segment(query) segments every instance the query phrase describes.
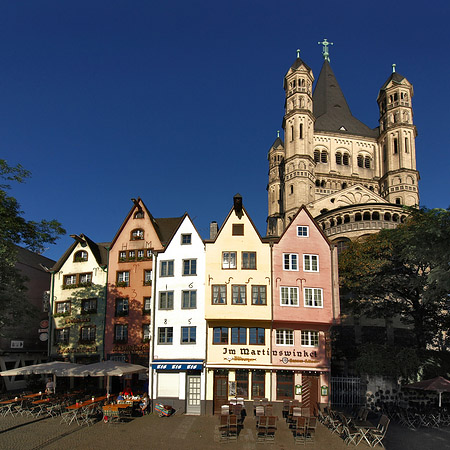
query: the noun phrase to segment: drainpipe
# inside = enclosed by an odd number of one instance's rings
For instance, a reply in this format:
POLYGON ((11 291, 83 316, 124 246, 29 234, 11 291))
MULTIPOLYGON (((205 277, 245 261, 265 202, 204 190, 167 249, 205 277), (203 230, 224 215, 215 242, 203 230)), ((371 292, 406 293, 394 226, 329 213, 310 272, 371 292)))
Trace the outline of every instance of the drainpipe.
POLYGON ((150 381, 149 386, 149 394, 150 406, 152 412, 153 410, 153 381, 154 377, 152 365, 153 357, 154 353, 155 331, 155 322, 156 300, 156 284, 157 276, 156 278, 157 266, 157 252, 152 252, 153 258, 152 270, 153 272, 153 279, 151 313, 150 317, 151 319, 151 342, 149 360, 149 377, 150 381))
POLYGON ((106 355, 106 348, 105 344, 106 334, 106 322, 107 304, 108 282, 109 269, 109 265, 110 247, 106 247, 107 253, 107 258, 106 269, 107 270, 103 269, 106 273, 106 281, 104 291, 104 307, 103 328, 103 342, 102 347, 103 360, 106 360, 107 356, 106 355))
POLYGON ((271 315, 270 338, 269 346, 270 356, 270 367, 271 365, 270 374, 269 387, 270 391, 269 393, 270 401, 272 401, 272 388, 273 380, 272 382, 273 374, 273 369, 272 371, 273 363, 272 341, 273 337, 273 321, 274 311, 273 286, 273 242, 271 239, 270 244, 270 261, 271 275, 270 279, 271 289, 270 295, 271 301, 271 315))
POLYGON ((50 300, 49 307, 49 315, 48 313, 49 320, 49 324, 48 343, 48 357, 49 359, 51 354, 52 332, 53 314, 54 294, 55 272, 51 271, 50 270, 51 278, 50 300))

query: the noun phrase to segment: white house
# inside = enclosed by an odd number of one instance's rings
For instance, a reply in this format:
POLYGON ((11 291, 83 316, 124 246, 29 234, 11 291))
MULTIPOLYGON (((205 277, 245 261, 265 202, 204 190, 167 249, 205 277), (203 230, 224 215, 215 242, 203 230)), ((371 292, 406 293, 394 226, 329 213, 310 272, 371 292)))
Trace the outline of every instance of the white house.
POLYGON ((179 411, 189 414, 204 414, 205 386, 204 364, 206 351, 206 324, 204 311, 205 271, 205 250, 203 242, 188 214, 184 215, 180 225, 171 238, 163 251, 156 254, 152 312, 152 343, 150 351, 150 394, 151 398, 164 404, 169 404, 179 411))

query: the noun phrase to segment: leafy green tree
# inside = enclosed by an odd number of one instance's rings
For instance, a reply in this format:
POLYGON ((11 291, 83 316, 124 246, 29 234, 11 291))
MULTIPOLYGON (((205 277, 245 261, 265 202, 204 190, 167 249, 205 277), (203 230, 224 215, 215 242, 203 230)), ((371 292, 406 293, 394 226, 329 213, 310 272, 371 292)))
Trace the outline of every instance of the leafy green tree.
POLYGON ((9 166, 5 160, 0 159, 0 217, 0 334, 5 327, 1 325, 13 323, 33 313, 29 304, 26 300, 26 292, 25 279, 16 268, 17 256, 16 244, 32 251, 41 253, 46 245, 54 243, 65 231, 57 220, 35 222, 26 220, 16 199, 8 194, 12 182, 22 183, 30 176, 30 172, 25 169, 20 165, 13 167, 9 166))
POLYGON ((429 210, 424 208, 419 210, 410 210, 410 215, 405 223, 392 230, 383 230, 364 239, 351 243, 348 249, 342 253, 339 261, 341 290, 344 308, 355 314, 363 314, 369 317, 388 318, 396 315, 414 331, 417 349, 426 349, 429 344, 443 350, 449 343, 444 341, 450 330, 449 314, 450 272, 450 210, 438 209, 429 210))

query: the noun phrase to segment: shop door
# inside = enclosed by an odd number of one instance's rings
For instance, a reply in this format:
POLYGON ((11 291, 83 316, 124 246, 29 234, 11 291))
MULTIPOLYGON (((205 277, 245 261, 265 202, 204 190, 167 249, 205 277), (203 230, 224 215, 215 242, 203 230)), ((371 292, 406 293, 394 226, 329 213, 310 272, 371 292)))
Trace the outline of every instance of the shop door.
POLYGON ((186 414, 196 415, 200 415, 201 411, 201 377, 196 375, 187 375, 187 383, 186 414))
POLYGON ((302 375, 302 407, 310 407, 310 414, 314 415, 319 399, 318 395, 319 393, 319 376, 308 376, 302 375))
POLYGON ((214 373, 214 397, 213 401, 214 405, 214 414, 220 414, 221 410, 221 406, 228 403, 228 371, 224 370, 216 370, 214 373))

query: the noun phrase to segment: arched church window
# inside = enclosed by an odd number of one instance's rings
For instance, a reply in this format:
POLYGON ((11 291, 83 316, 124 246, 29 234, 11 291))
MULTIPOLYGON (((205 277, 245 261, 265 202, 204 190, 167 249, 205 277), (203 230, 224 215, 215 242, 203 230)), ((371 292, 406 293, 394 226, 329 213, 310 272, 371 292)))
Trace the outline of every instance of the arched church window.
POLYGON ((338 216, 336 220, 337 225, 341 225, 342 223, 342 217, 340 216, 338 216))
POLYGON ((349 215, 345 215, 344 218, 344 223, 350 223, 350 217, 349 215))
POLYGON ((371 218, 370 212, 366 212, 368 211, 364 212, 363 216, 363 220, 365 221, 369 221, 371 218))
POLYGON ((294 128, 295 127, 291 126, 291 139, 293 142, 294 138, 294 128))
POLYGON ((395 200, 395 202, 397 205, 401 205, 401 198, 397 197, 395 200))
POLYGON ((330 227, 334 227, 335 226, 335 222, 334 219, 330 219, 330 227))
POLYGON ((362 155, 358 155, 357 159, 357 163, 358 167, 361 167, 362 169, 363 165, 363 161, 364 159, 362 155))
POLYGON ((380 216, 379 212, 373 212, 372 215, 372 220, 380 220, 380 216))
POLYGON ((371 166, 370 161, 370 157, 366 156, 364 159, 364 164, 365 168, 370 168, 371 166))
POLYGON ((315 185, 316 183, 316 187, 320 187, 320 180, 316 180, 315 185))
POLYGON ((302 139, 303 139, 303 123, 300 123, 299 128, 299 138, 302 139))
POLYGON ((398 214, 394 214, 392 217, 392 221, 394 222, 398 222, 399 218, 398 214))
POLYGON ((388 212, 387 211, 384 215, 384 220, 387 221, 391 221, 391 214, 388 212))
POLYGON ((405 153, 409 153, 409 144, 408 139, 409 138, 405 137, 405 153))
POLYGON ((344 153, 342 159, 343 166, 344 165, 349 165, 349 155, 346 153, 344 153))
POLYGON ((356 213, 355 216, 355 222, 358 222, 362 220, 362 217, 361 213, 356 213))
POLYGON ((394 138, 393 141, 393 148, 394 154, 397 154, 398 152, 398 142, 397 138, 394 138))
POLYGON ((323 189, 326 185, 326 184, 325 180, 322 180, 320 184, 320 185, 323 189))
POLYGON ((316 162, 320 162, 320 151, 316 149, 314 152, 314 161, 316 162))
POLYGON ((339 152, 337 152, 336 155, 336 163, 337 165, 341 165, 342 163, 342 154, 339 152))
POLYGON ((346 189, 347 187, 347 183, 343 182, 345 183, 342 183, 342 189, 346 189))
POLYGON ((327 153, 324 149, 321 153, 321 162, 323 163, 327 163, 328 158, 327 157, 327 153))
POLYGON ((400 218, 400 222, 403 223, 405 222, 406 218, 406 216, 402 215, 400 218))
POLYGON ((293 185, 290 185, 290 194, 293 194, 294 192, 294 190, 293 185))
POLYGON ((372 191, 374 191, 374 187, 372 186, 371 186, 368 188, 372 191))

